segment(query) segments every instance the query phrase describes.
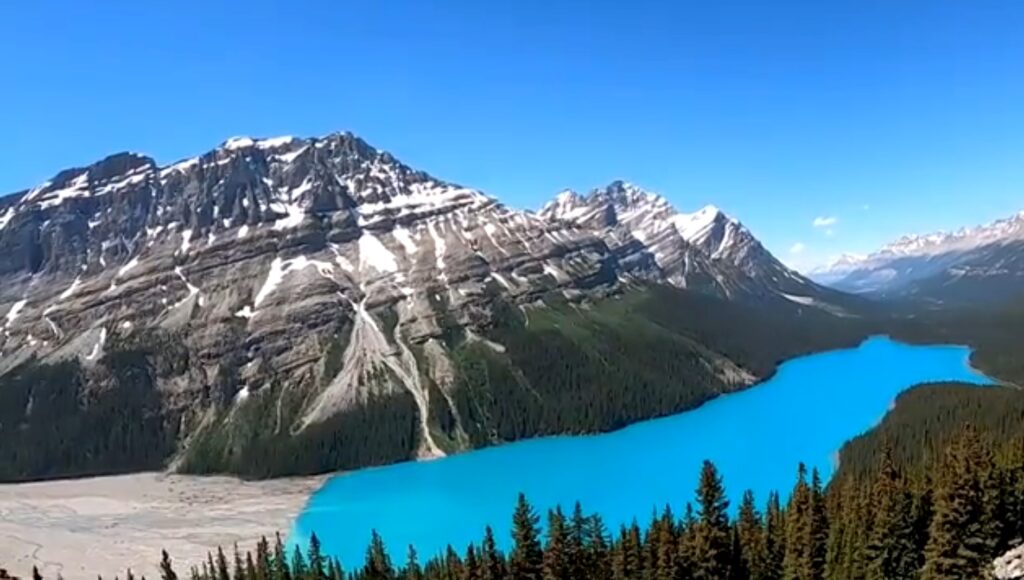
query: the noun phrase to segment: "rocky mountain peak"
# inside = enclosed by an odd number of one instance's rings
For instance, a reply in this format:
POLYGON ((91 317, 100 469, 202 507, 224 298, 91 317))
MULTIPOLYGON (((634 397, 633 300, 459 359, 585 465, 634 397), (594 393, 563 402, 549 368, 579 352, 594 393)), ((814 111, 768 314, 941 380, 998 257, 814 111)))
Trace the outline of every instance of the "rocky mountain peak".
POLYGON ((659 275, 680 287, 695 288, 728 296, 744 292, 818 292, 814 285, 783 265, 739 222, 713 205, 707 205, 692 213, 680 213, 665 197, 619 179, 582 197, 573 191, 561 193, 538 214, 544 219, 571 223, 605 238, 624 263, 633 266, 642 275, 650 275, 654 266, 659 275))
POLYGON ((103 389, 113 379, 103 374, 107 355, 133 343, 173 349, 173 363, 147 376, 157 405, 185 432, 221 429, 226 441, 234 437, 236 410, 277 409, 266 417, 280 437, 300 436, 371 402, 402 399, 415 417, 413 444, 421 457, 441 454, 444 441, 434 440, 440 416, 452 441, 465 440, 456 416, 455 350, 470 343, 500 355, 504 347, 481 338, 494 327, 530 316, 530 310, 597 301, 645 285, 667 285, 738 301, 767 300, 803 308, 828 295, 782 266, 742 226, 711 207, 682 215, 663 197, 621 180, 583 195, 563 191, 537 214, 515 210, 482 193, 412 168, 348 132, 319 137, 231 138, 205 153, 162 166, 145 156, 123 152, 86 167, 62 171, 46 183, 0 200, 0 377, 28 364, 76 361, 87 388, 103 389))

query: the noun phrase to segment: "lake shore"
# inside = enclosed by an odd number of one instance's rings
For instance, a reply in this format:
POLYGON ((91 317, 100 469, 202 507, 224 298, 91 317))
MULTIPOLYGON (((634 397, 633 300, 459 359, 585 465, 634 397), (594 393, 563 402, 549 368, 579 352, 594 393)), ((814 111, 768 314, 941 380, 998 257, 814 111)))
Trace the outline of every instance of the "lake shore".
POLYGON ((188 577, 188 565, 202 561, 208 551, 221 544, 228 550, 235 542, 249 550, 263 534, 271 538, 276 531, 287 534, 296 515, 303 509, 310 494, 321 486, 329 475, 250 482, 227 477, 200 477, 153 473, 0 485, 0 566, 20 577, 30 576, 32 565, 38 566, 44 577, 55 578, 59 572, 66 580, 124 577, 129 566, 138 577, 159 578, 157 568, 162 548, 170 553, 179 577, 188 577))

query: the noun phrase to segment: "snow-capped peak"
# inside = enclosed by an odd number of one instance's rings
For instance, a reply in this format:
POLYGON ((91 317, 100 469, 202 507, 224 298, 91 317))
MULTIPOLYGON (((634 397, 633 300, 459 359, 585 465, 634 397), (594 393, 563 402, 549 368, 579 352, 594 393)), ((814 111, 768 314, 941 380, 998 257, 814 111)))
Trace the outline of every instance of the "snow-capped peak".
POLYGON ((285 136, 256 139, 246 136, 237 136, 229 138, 220 147, 226 150, 232 151, 256 147, 260 149, 276 149, 290 144, 297 140, 294 136, 285 136))
POLYGON ((955 251, 959 251, 1007 240, 1024 238, 1024 210, 1007 218, 996 220, 987 224, 968 228, 962 228, 953 232, 940 231, 923 235, 912 234, 903 236, 895 241, 884 246, 870 257, 891 256, 935 255, 955 251))
POLYGON ((708 236, 715 223, 721 218, 729 219, 715 205, 707 205, 696 212, 689 214, 681 213, 676 216, 673 221, 681 236, 688 241, 698 243, 708 236))
POLYGON ((597 188, 584 197, 572 192, 562 192, 540 212, 542 218, 573 222, 581 227, 602 230, 610 229, 646 245, 662 267, 668 267, 674 256, 683 260, 679 267, 684 270, 695 266, 679 257, 697 252, 706 260, 716 260, 738 267, 751 274, 755 272, 778 278, 794 275, 775 259, 740 222, 732 218, 713 205, 707 205, 691 213, 679 212, 662 196, 625 181, 616 181, 603 188, 597 188))
POLYGON ((903 236, 867 256, 848 255, 810 272, 815 279, 841 289, 859 292, 866 292, 901 288, 911 283, 952 269, 965 260, 973 264, 975 273, 983 271, 990 265, 985 263, 985 256, 993 254, 995 262, 1001 264, 992 268, 1005 271, 1006 265, 1000 262, 999 251, 1005 245, 1024 241, 1024 212, 1017 212, 1010 216, 980 226, 961 228, 955 231, 939 231, 928 234, 912 234, 903 236))
POLYGON ((237 137, 232 137, 225 141, 222 147, 228 150, 236 150, 251 147, 255 145, 255 141, 249 137, 243 136, 235 136, 237 137))

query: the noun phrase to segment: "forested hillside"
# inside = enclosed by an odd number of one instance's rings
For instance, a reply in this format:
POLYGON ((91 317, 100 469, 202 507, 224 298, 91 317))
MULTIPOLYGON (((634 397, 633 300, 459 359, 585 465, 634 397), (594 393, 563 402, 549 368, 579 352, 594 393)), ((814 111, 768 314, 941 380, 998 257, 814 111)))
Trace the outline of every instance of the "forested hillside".
MULTIPOLYGON (((722 393, 744 388, 771 375, 780 361, 810 352, 852 346, 872 331, 868 318, 845 318, 769 296, 762 303, 745 303, 658 285, 637 287, 582 304, 551 297, 547 305, 523 308, 497 301, 493 323, 480 336, 452 326, 444 341, 452 357, 451 384, 443 389, 428 371, 424 344, 410 348, 420 367, 420 380, 430 396, 428 423, 433 439, 448 453, 546 434, 605 432, 640 420, 690 409, 722 393)), ((414 457, 422 442, 416 400, 406 392, 375 395, 330 419, 299 429, 300 414, 312 394, 275 381, 248 395, 243 406, 236 393, 245 364, 228 356, 216 362, 220 370, 199 388, 189 384, 190 395, 202 397, 189 406, 160 403, 179 394, 158 387, 162 383, 197 379, 204 361, 193 359, 174 333, 149 332, 128 338, 113 337, 96 363, 86 367, 75 362, 53 365, 30 362, 0 378, 0 479, 11 481, 78 475, 114 473, 160 468, 175 460, 178 470, 195 473, 233 473, 249 477, 305 474, 391 463, 414 457)), ((341 343, 318 354, 322 366, 337 367, 341 343)))
POLYGON ((1024 386, 1024 359, 1019 354, 1024 348, 1024 298, 1019 298, 1007 304, 979 304, 969 307, 943 308, 927 307, 920 304, 894 304, 886 305, 890 310, 885 329, 897 339, 917 343, 946 343, 967 345, 973 348, 972 363, 986 373, 1000 380, 1024 386))
POLYGON ((872 472, 878 456, 887 445, 898 461, 917 476, 925 476, 928 468, 934 465, 962 424, 979 425, 994 443, 996 451, 1010 453, 1013 449, 1002 449, 1003 444, 1024 439, 1024 390, 1016 387, 984 387, 952 383, 935 383, 916 387, 905 392, 898 397, 893 408, 876 428, 846 443, 841 452, 841 464, 837 478, 866 477, 872 472))
POLYGON ((940 457, 930 458, 927 478, 904 466, 892 448, 884 445, 869 476, 840 478, 824 489, 817 472, 809 473, 801 466, 786 502, 773 493, 765 506, 755 505, 752 493, 744 493, 738 506, 730 506, 726 486, 712 463, 704 463, 692 501, 681 515, 665 509, 647 521, 608 531, 599 514, 588 514, 577 504, 572 510, 554 506, 543 519, 522 495, 514 509, 511 551, 503 554, 490 528, 482 530, 479 543, 448 548, 444 554, 427 555, 422 562, 413 548, 390 546, 375 532, 369 540, 365 562, 340 562, 326 555, 314 534, 306 551, 288 550, 279 536, 276 542, 261 541, 252 552, 218 550, 204 562, 174 563, 166 552, 160 567, 163 580, 189 577, 198 580, 668 580, 878 579, 965 580, 991 577, 993 559, 1021 541, 1024 525, 1024 436, 998 442, 996 434, 963 425, 956 427, 940 457))

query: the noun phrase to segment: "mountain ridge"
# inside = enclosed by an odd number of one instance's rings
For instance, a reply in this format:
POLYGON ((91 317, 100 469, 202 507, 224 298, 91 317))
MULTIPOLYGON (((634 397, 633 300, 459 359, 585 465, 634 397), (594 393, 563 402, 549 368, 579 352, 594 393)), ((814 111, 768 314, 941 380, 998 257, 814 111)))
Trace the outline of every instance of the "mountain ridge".
MULTIPOLYGON (((244 472, 255 468, 240 459, 258 453, 297 457, 294 464, 266 466, 266 474, 306 472, 441 455, 471 446, 570 429, 602 429, 693 405, 711 395, 750 385, 771 369, 764 356, 722 335, 724 324, 743 303, 828 326, 855 315, 847 297, 819 286, 782 265, 737 221, 715 210, 682 215, 661 197, 617 181, 590 198, 602 202, 607 220, 587 225, 547 212, 518 211, 477 190, 444 181, 408 166, 349 132, 322 137, 232 138, 206 153, 160 166, 151 158, 133 153, 113 154, 89 166, 63 170, 48 181, 13 197, 0 213, 0 381, 11 381, 0 431, 17 426, 26 433, 41 420, 40 390, 57 389, 54 400, 68 399, 76 428, 89 430, 111 399, 127 405, 125 430, 146 426, 148 436, 184 470, 244 472), (576 374, 601 360, 622 363, 637 347, 688 359, 685 371, 650 360, 645 379, 660 396, 603 408, 597 419, 585 412, 588 396, 568 399, 540 383, 561 375, 564 366, 536 374, 536 343, 578 360, 576 374), (713 299, 700 307, 722 312, 698 326, 684 320, 669 329, 657 322, 657 308, 692 307, 694 297, 645 290, 662 285, 713 299), (571 325, 599 329, 620 350, 610 351, 571 325), (538 416, 530 423, 507 412, 511 404, 538 416), (656 373, 679 373, 685 388, 656 373), (72 394, 55 383, 57 376, 75 387, 72 394), (564 412, 549 417, 544 400, 564 412), (613 305, 619 299, 636 306, 624 310, 613 305), (483 384, 473 377, 488 368, 483 384)), ((626 374, 613 384, 578 384, 567 374, 574 390, 603 389, 605 399, 629 397, 626 374)), ((792 351, 805 351, 814 340, 793 338, 792 351)))
POLYGON ((825 266, 807 272, 811 278, 844 291, 891 298, 940 303, 968 303, 978 299, 999 301, 1012 298, 1024 291, 1024 262, 1018 259, 1024 249, 1024 210, 982 225, 920 235, 905 235, 887 244, 877 251, 864 256, 845 255, 825 266))

